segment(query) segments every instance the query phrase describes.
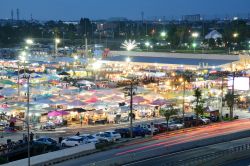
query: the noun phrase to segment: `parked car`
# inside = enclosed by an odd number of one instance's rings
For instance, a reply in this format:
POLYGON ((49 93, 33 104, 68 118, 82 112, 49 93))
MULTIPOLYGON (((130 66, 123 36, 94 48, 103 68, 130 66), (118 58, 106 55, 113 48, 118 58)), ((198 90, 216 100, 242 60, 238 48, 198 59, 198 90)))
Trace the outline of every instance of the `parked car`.
POLYGON ((74 147, 72 146, 77 146, 87 143, 85 139, 84 141, 84 138, 77 136, 71 136, 73 137, 69 137, 65 139, 61 142, 62 147, 69 146, 74 147))
POLYGON ((88 134, 83 134, 79 136, 82 137, 85 141, 86 139, 87 143, 98 143, 99 141, 97 138, 92 135, 88 134))
POLYGON ((109 135, 114 141, 120 140, 121 138, 121 134, 115 131, 105 131, 107 132, 103 132, 109 135))
POLYGON ((160 123, 165 126, 166 129, 168 127, 168 130, 171 131, 176 130, 177 129, 177 125, 173 122, 168 122, 168 124, 167 126, 167 122, 162 122, 164 123, 160 123))
POLYGON ((56 126, 55 123, 51 122, 47 122, 41 126, 41 129, 46 130, 51 130, 55 129, 56 126))
POLYGON ((165 132, 167 129, 166 125, 157 123, 153 125, 155 126, 154 127, 158 129, 160 133, 161 132, 165 132))
POLYGON ((204 124, 209 124, 211 122, 210 119, 207 118, 203 116, 200 116, 199 118, 202 122, 204 124))
POLYGON ((93 135, 93 137, 94 137, 100 141, 101 142, 113 142, 114 141, 111 136, 111 135, 108 134, 103 132, 100 132, 93 135))
POLYGON ((52 145, 56 145, 57 143, 58 142, 53 139, 48 137, 42 137, 33 141, 35 142, 33 143, 38 144, 52 145))
POLYGON ((129 128, 118 128, 120 129, 115 129, 115 132, 120 133, 120 134, 122 138, 126 138, 130 137, 130 132, 129 128))
MULTIPOLYGON (((132 130, 133 137, 135 137, 139 136, 143 137, 148 133, 151 131, 146 131, 146 130, 139 127, 133 127, 132 130)), ((130 133, 130 128, 119 128, 121 129, 116 129, 115 131, 121 134, 122 138, 129 138, 131 136, 130 133)))
MULTIPOLYGON (((156 127, 149 125, 151 124, 141 124, 136 127, 139 127, 149 131, 151 135, 152 131, 154 135, 155 134, 159 133, 159 129, 155 128, 156 127)), ((148 132, 147 134, 149 134, 148 132)))

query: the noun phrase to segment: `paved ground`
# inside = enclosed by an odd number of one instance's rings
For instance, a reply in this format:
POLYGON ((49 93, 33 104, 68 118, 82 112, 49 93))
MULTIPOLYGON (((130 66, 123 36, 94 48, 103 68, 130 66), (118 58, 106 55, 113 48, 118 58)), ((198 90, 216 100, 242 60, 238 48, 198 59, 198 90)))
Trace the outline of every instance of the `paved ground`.
MULTIPOLYGON (((82 133, 89 134, 97 133, 97 132, 110 130, 129 126, 129 123, 122 123, 118 124, 114 124, 98 125, 93 125, 85 126, 81 127, 80 125, 73 125, 75 126, 57 128, 53 131, 32 131, 35 135, 52 137, 58 140, 59 137, 64 137, 71 136, 75 135, 78 131, 82 134, 82 133)), ((7 141, 7 139, 11 139, 13 141, 17 141, 23 138, 23 134, 25 134, 28 132, 24 131, 19 131, 21 132, 11 133, 0 133, 0 136, 3 135, 3 138, 0 138, 0 143, 6 143, 7 141)), ((144 119, 139 121, 135 121, 134 124, 142 123, 146 123, 155 122, 164 121, 164 118, 147 118, 149 119, 144 119)))

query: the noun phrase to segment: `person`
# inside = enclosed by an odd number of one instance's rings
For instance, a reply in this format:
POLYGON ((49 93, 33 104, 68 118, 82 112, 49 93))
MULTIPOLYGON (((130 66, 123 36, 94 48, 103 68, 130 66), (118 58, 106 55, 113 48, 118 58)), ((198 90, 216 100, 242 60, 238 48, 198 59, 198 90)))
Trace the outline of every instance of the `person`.
POLYGON ((80 134, 81 133, 77 132, 76 136, 80 136, 80 134))
POLYGON ((30 141, 33 141, 34 135, 31 131, 30 136, 30 141))

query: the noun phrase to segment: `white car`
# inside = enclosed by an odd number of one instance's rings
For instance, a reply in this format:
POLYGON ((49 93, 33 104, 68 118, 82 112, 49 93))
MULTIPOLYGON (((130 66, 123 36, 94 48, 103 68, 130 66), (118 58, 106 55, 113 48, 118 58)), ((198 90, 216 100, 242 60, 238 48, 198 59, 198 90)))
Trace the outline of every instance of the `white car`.
POLYGON ((115 141, 122 139, 121 138, 121 137, 120 133, 113 131, 105 131, 107 132, 103 132, 109 136, 107 137, 109 137, 115 141))
POLYGON ((65 139, 61 142, 61 146, 63 147, 68 146, 73 147, 74 146, 78 146, 86 143, 86 139, 85 141, 84 138, 77 136, 71 136, 73 137, 69 137, 65 139))
POLYGON ((100 141, 96 138, 93 136, 89 134, 83 134, 79 136, 82 137, 85 141, 86 139, 87 143, 99 143, 100 141))
POLYGON ((110 134, 104 133, 105 132, 100 132, 93 135, 93 136, 100 140, 100 142, 113 142, 114 141, 110 134))
POLYGON ((204 124, 209 124, 211 122, 210 119, 209 119, 205 117, 202 116, 198 118, 200 118, 200 119, 203 123, 204 124))
POLYGON ((162 122, 164 123, 160 123, 166 127, 167 126, 168 126, 168 129, 170 131, 172 131, 178 129, 177 125, 176 124, 172 122, 168 122, 168 125, 167 125, 167 122, 162 122))
POLYGON ((136 127, 139 127, 145 129, 151 132, 151 134, 153 130, 153 134, 155 134, 159 133, 159 128, 158 130, 155 126, 154 128, 154 125, 146 124, 141 124, 136 127))

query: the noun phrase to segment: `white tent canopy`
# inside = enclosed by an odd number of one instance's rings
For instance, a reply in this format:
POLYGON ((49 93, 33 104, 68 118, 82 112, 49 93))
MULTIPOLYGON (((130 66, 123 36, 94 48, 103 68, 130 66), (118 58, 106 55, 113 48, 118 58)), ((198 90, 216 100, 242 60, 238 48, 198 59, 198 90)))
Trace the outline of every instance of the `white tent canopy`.
POLYGON ((205 39, 209 39, 213 38, 214 39, 222 38, 222 36, 218 31, 214 30, 210 32, 205 36, 205 39))

